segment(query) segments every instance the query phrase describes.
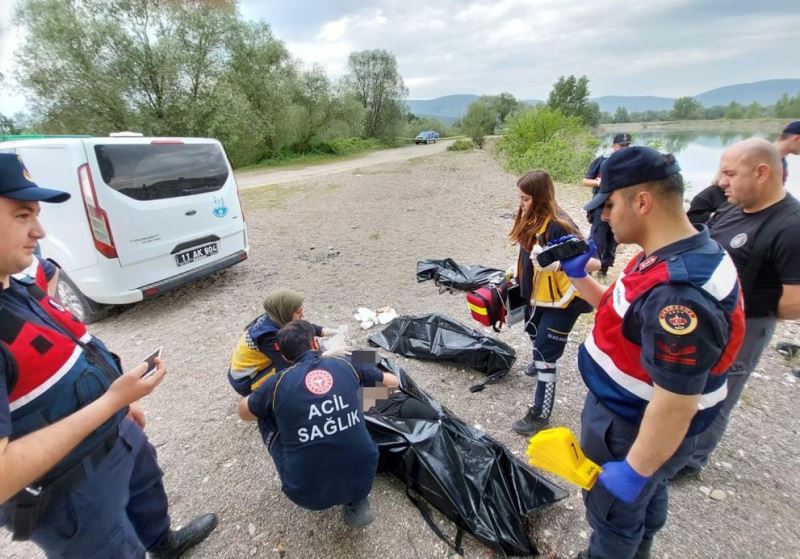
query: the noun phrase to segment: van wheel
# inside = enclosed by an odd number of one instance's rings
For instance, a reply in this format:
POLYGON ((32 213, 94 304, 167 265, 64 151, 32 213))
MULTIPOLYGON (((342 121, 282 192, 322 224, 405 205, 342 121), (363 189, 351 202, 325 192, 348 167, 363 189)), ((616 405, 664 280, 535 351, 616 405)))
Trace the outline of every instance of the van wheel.
POLYGON ((95 302, 84 296, 63 270, 61 270, 58 284, 56 290, 56 299, 82 322, 85 324, 90 324, 98 321, 105 317, 110 307, 95 302))

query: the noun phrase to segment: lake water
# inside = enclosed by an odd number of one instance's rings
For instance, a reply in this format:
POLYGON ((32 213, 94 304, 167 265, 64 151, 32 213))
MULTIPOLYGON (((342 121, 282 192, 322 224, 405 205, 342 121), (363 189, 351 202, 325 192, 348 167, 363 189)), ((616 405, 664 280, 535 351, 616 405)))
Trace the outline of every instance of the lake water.
MULTIPOLYGON (((716 174, 721 154, 727 146, 749 137, 757 136, 773 141, 777 138, 777 134, 730 133, 696 130, 698 131, 644 131, 634 133, 634 144, 653 145, 663 152, 673 153, 681 166, 683 176, 687 184, 686 200, 690 200, 695 194, 710 184, 716 174)), ((800 196, 800 156, 788 155, 789 174, 786 186, 795 196, 800 196)))

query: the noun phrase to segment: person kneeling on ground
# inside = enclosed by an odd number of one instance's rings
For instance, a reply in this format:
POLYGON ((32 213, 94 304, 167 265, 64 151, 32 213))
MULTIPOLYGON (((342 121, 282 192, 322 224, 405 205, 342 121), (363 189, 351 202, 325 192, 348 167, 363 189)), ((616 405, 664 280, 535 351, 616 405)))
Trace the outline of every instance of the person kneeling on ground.
MULTIPOLYGON (((268 294, 263 303, 264 312, 249 324, 241 335, 233 352, 228 373, 228 380, 236 392, 242 396, 246 396, 253 392, 270 376, 285 369, 289 364, 276 348, 276 335, 279 329, 291 321, 303 319, 304 314, 303 295, 288 289, 281 289, 268 294)), ((341 327, 337 330, 314 325, 315 335, 321 337, 331 336, 344 331, 347 327, 341 327)))
POLYGON ((322 357, 314 326, 304 320, 295 320, 283 327, 276 335, 282 356, 293 365, 271 376, 256 390, 240 402, 239 416, 246 421, 257 420, 263 438, 281 479, 283 493, 296 504, 309 510, 321 510, 343 504, 344 521, 349 527, 360 527, 369 524, 374 518, 368 499, 378 462, 378 450, 366 427, 359 394, 359 386, 375 386, 377 382, 394 388, 399 384, 395 375, 380 372, 375 366, 354 365, 347 357, 322 357))

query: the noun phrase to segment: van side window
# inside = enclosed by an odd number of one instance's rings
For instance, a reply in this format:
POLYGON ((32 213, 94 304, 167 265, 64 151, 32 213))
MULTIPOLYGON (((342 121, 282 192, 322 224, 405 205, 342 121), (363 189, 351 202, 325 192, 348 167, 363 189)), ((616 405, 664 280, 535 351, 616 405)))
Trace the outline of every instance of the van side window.
POLYGON ((144 201, 178 197, 215 191, 221 189, 228 177, 229 171, 222 151, 217 144, 115 144, 95 145, 94 148, 103 181, 111 188, 131 198, 144 201))

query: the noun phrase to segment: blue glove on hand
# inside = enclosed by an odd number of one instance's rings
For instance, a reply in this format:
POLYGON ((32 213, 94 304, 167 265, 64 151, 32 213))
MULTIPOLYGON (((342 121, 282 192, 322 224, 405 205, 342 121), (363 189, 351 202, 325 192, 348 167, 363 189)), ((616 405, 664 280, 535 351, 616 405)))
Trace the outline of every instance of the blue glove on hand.
POLYGON ((637 498, 649 480, 650 476, 642 476, 632 468, 626 458, 625 460, 616 462, 608 462, 602 466, 603 470, 597 479, 609 492, 622 501, 626 503, 631 503, 637 498))
MULTIPOLYGON (((597 248, 594 240, 589 240, 588 245, 589 251, 580 255, 565 259, 561 261, 561 269, 570 279, 579 279, 587 276, 586 267, 589 260, 597 254, 597 248)), ((549 242, 546 246, 550 246, 564 242, 568 240, 578 238, 574 235, 567 235, 549 242)))

